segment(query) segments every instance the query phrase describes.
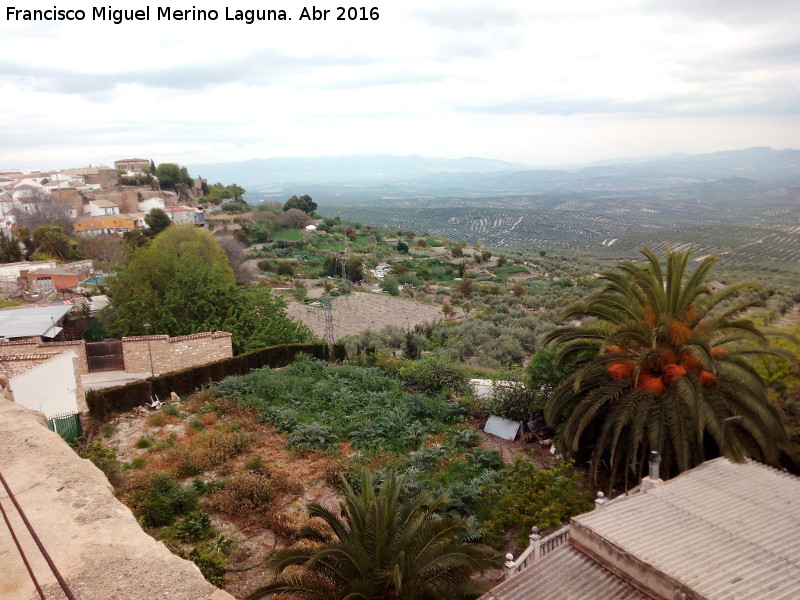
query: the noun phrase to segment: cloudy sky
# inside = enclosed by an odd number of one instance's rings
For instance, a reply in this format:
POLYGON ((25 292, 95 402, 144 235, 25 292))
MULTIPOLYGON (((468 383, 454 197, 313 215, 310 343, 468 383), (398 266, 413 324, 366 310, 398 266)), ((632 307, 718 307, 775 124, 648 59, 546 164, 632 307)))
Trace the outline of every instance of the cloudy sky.
POLYGON ((132 0, 110 7, 123 10, 150 7, 150 21, 120 24, 91 20, 91 7, 110 6, 94 0, 8 0, 0 20, 0 168, 52 168, 104 163, 131 156, 186 163, 225 162, 252 158, 365 154, 416 154, 445 157, 478 156, 540 165, 571 164, 614 157, 703 152, 763 145, 800 148, 800 2, 793 0, 573 0, 567 1, 377 0, 378 21, 336 21, 338 3, 319 0, 315 7, 331 9, 327 21, 300 21, 303 2, 232 0, 151 3, 132 0), (31 22, 9 19, 8 3, 33 8, 84 9, 88 14, 83 22, 31 22), (224 20, 226 9, 283 8, 292 21, 246 23, 224 20), (213 22, 156 20, 157 7, 217 9, 219 19, 213 22))

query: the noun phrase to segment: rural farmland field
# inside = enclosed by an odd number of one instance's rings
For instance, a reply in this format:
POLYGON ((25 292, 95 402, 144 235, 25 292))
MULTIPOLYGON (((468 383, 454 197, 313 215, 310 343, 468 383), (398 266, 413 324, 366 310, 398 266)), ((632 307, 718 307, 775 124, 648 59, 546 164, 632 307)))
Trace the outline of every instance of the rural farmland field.
MULTIPOLYGON (((334 322, 334 331, 336 339, 349 335, 356 334, 369 329, 378 330, 387 325, 394 325, 405 329, 412 328, 416 325, 443 318, 441 306, 422 303, 374 293, 355 293, 350 295, 336 298, 332 301, 332 311, 334 322)), ((288 306, 287 313, 291 318, 301 320, 317 335, 321 337, 325 334, 325 321, 322 309, 293 301, 288 306)))

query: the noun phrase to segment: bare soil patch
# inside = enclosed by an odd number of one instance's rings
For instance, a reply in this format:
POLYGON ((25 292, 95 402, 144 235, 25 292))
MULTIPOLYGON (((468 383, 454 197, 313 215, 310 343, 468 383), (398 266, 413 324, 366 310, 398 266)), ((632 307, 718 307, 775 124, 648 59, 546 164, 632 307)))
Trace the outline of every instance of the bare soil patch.
MULTIPOLYGON (((443 314, 440 306, 368 292, 357 292, 349 295, 335 298, 332 302, 332 311, 334 322, 334 335, 338 338, 368 330, 378 330, 387 325, 394 325, 408 330, 418 324, 429 323, 442 318, 443 314)), ((325 317, 322 309, 292 301, 287 308, 287 315, 304 323, 317 335, 323 336, 325 332, 325 317)))

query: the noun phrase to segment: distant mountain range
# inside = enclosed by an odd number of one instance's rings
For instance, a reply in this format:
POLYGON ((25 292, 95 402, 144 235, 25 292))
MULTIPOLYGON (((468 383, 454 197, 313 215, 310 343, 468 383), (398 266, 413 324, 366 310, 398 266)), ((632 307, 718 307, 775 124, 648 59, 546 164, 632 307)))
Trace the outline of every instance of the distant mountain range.
POLYGON ((630 195, 677 193, 684 199, 723 192, 726 187, 759 191, 779 185, 800 185, 800 150, 758 147, 748 149, 694 155, 674 154, 650 159, 612 160, 579 168, 559 169, 538 169, 503 161, 471 157, 454 159, 430 158, 419 156, 357 156, 255 159, 243 162, 189 165, 190 173, 213 182, 237 183, 248 189, 250 201, 305 192, 325 202, 341 204, 389 196, 408 198, 426 196, 484 197, 509 194, 630 195))
POLYGON ((507 172, 524 169, 525 165, 496 160, 469 157, 455 159, 429 158, 417 155, 403 156, 377 155, 360 156, 356 155, 312 158, 282 158, 254 159, 242 162, 193 165, 188 167, 192 174, 212 181, 235 182, 245 186, 266 186, 312 184, 356 184, 404 181, 439 174, 467 173, 480 174, 507 172))
POLYGON ((374 225, 385 225, 503 247, 532 246, 541 249, 576 249, 611 255, 634 252, 643 242, 658 248, 671 244, 695 244, 699 251, 720 254, 728 260, 754 264, 800 265, 800 150, 751 149, 696 155, 675 154, 649 159, 622 160, 567 169, 538 169, 482 158, 438 159, 421 157, 363 156, 307 159, 272 159, 190 167, 190 173, 216 181, 244 185, 248 201, 273 200, 284 201, 292 194, 310 194, 319 205, 321 213, 374 225))

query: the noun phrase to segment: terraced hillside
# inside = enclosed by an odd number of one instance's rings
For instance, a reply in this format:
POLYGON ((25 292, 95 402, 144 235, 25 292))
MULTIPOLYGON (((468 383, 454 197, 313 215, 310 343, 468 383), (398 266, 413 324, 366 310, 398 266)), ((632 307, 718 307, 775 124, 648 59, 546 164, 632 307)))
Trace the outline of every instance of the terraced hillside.
POLYGON ((617 238, 605 238, 583 248, 589 249, 593 247, 608 255, 621 257, 631 255, 638 248, 645 245, 662 254, 667 247, 677 249, 689 246, 695 246, 695 256, 700 257, 709 254, 717 255, 727 260, 762 265, 777 263, 800 263, 800 227, 792 226, 793 232, 753 227, 742 227, 723 225, 718 226, 665 230, 643 233, 626 234, 617 238))

